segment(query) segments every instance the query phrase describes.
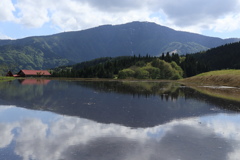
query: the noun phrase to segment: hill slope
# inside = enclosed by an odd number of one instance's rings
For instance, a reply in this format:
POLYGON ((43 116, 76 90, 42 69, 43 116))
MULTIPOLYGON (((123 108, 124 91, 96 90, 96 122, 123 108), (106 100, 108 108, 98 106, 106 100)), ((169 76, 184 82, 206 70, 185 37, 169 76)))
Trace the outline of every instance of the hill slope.
POLYGON ((214 48, 210 49, 205 52, 200 52, 192 55, 196 58, 196 59, 203 62, 211 67, 210 69, 212 70, 227 69, 240 69, 240 42, 236 42, 236 43, 227 44, 214 48))
POLYGON ((240 70, 219 70, 215 71, 212 71, 204 73, 188 78, 181 80, 184 82, 190 82, 195 84, 202 85, 225 86, 240 87, 240 70))
POLYGON ((139 54, 144 55, 148 54, 155 56, 165 52, 176 50, 179 54, 192 53, 205 50, 231 42, 239 41, 239 39, 224 39, 209 37, 191 33, 178 31, 153 23, 141 22, 134 22, 125 24, 113 26, 111 25, 106 25, 81 31, 60 33, 55 35, 35 37, 31 37, 15 40, 0 40, 0 64, 13 64, 21 69, 25 68, 30 69, 44 69, 68 64, 74 62, 81 62, 101 57, 113 57, 127 55, 137 55, 139 54))

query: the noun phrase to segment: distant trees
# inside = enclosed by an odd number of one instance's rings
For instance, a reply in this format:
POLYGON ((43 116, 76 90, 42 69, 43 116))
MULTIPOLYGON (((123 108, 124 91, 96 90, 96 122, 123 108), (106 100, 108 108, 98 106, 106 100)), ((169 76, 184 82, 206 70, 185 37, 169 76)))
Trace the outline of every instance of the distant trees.
POLYGON ((232 43, 223 45, 215 48, 210 49, 204 52, 202 52, 196 53, 192 55, 195 59, 205 64, 207 64, 210 70, 230 69, 240 69, 240 42, 235 42, 237 43, 232 43))
MULTIPOLYGON (((77 64, 72 66, 70 71, 65 69, 68 67, 61 67, 54 69, 53 74, 53 76, 68 77, 92 78, 113 78, 118 75, 121 70, 128 68, 134 65, 141 66, 147 65, 145 64, 149 62, 155 57, 151 57, 147 54, 146 56, 126 56, 114 58, 107 57, 94 60, 77 64)), ((120 73, 124 75, 125 74, 120 73)))
POLYGON ((159 79, 178 79, 182 78, 183 74, 183 70, 175 63, 177 62, 171 61, 173 62, 169 63, 163 60, 157 59, 156 59, 152 62, 152 66, 158 68, 160 71, 159 79))
POLYGON ((134 77, 135 73, 135 71, 132 71, 134 70, 127 68, 129 69, 124 69, 120 71, 119 70, 118 77, 118 78, 123 79, 125 79, 129 77, 134 77))
POLYGON ((160 55, 160 59, 161 59, 167 62, 172 62, 173 61, 177 63, 179 66, 180 62, 180 57, 177 53, 173 53, 170 55, 169 51, 168 53, 167 51, 166 56, 163 52, 161 56, 160 55))
POLYGON ((147 54, 146 56, 128 56, 113 58, 109 57, 101 58, 77 64, 72 66, 64 67, 60 67, 53 70, 53 76, 60 77, 68 77, 91 78, 117 78, 124 79, 128 78, 149 79, 178 79, 184 77, 192 76, 197 74, 208 70, 207 66, 197 61, 193 56, 189 55, 184 56, 180 57, 179 55, 175 53, 171 54, 167 52, 165 56, 164 52, 161 57, 152 57, 147 54))
POLYGON ((180 63, 181 68, 184 70, 184 77, 190 77, 201 73, 206 72, 210 70, 208 65, 204 63, 197 60, 192 56, 194 55, 187 54, 184 59, 185 60, 180 63))
POLYGON ((162 60, 158 58, 154 58, 150 63, 149 61, 146 65, 143 61, 138 61, 132 66, 126 69, 120 70, 118 76, 118 78, 123 79, 128 78, 147 79, 178 79, 182 78, 183 74, 183 71, 180 66, 177 65, 176 62, 172 61, 173 62, 169 63, 164 60, 162 60))
POLYGON ((0 76, 5 76, 8 72, 9 71, 15 71, 16 65, 12 64, 0 63, 0 76))

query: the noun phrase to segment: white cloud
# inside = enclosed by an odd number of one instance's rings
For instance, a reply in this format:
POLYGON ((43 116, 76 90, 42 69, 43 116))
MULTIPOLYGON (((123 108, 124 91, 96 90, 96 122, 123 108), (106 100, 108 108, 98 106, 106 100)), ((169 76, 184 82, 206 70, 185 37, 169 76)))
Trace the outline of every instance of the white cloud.
POLYGON ((204 23, 208 24, 220 18, 224 15, 231 13, 232 13, 237 10, 238 6, 238 0, 221 1, 219 4, 219 0, 214 0, 210 1, 206 0, 199 1, 195 0, 194 1, 186 0, 180 0, 177 4, 175 0, 170 0, 168 1, 163 1, 165 2, 159 5, 159 6, 164 12, 168 17, 168 18, 172 20, 175 25, 182 26, 189 26, 204 23))
MULTIPOLYGON (((87 3, 95 8, 104 12, 112 13, 117 12, 122 12, 120 13, 128 12, 130 10, 141 10, 144 5, 146 5, 147 0, 142 0, 141 2, 134 0, 120 0, 122 1, 116 0, 101 0, 103 1, 95 0, 82 0, 82 3, 83 2, 87 3)), ((81 1, 81 0, 74 0, 77 1, 81 1)))
MULTIPOLYGON (((121 12, 117 9, 115 9, 119 11, 113 11, 106 6, 105 10, 103 9, 101 5, 99 6, 92 6, 90 2, 88 3, 81 2, 77 1, 69 1, 67 4, 63 5, 63 3, 59 3, 53 10, 51 19, 53 24, 63 30, 75 30, 84 29, 101 25, 108 24, 117 24, 126 23, 135 20, 150 20, 148 13, 148 11, 143 9, 139 11, 137 9, 121 11, 121 12)), ((115 8, 113 7, 111 2, 109 8, 115 8)))
POLYGON ((209 1, 205 0, 201 1, 193 0, 181 0, 177 2, 173 0, 163 1, 156 6, 155 9, 159 9, 164 13, 167 18, 167 23, 163 22, 164 25, 174 28, 178 30, 182 30, 200 33, 204 30, 211 30, 215 31, 224 32, 233 31, 228 28, 240 29, 240 27, 234 27, 237 21, 234 17, 240 13, 238 7, 239 9, 239 0, 222 1, 216 0, 209 1), (223 23, 227 21, 227 23, 223 23))
POLYGON ((239 29, 240 25, 240 13, 239 13, 235 15, 227 15, 220 19, 218 19, 217 18, 216 23, 212 28, 217 32, 229 32, 239 29))
POLYGON ((0 21, 11 21, 15 19, 15 18, 13 14, 13 13, 15 10, 15 9, 11 1, 9 0, 1 0, 0 5, 0 21))
POLYGON ((75 1, 69 1, 69 2, 65 4, 61 1, 60 2, 60 3, 56 5, 56 6, 52 8, 52 13, 51 20, 53 25, 62 30, 75 30, 82 29, 88 26, 91 26, 92 23, 97 23, 98 19, 95 16, 100 14, 102 14, 96 11, 91 11, 91 9, 87 4, 74 2, 75 1))
POLYGON ((79 30, 93 27, 106 24, 120 24, 135 21, 148 21, 155 22, 159 24, 174 28, 175 29, 201 33, 204 30, 212 30, 216 32, 228 32, 240 29, 239 14, 240 16, 239 5, 239 0, 230 0, 226 1, 212 0, 213 1, 205 0, 201 1, 197 0, 181 0, 176 2, 175 0, 144 0, 140 1, 132 0, 101 0, 103 1, 95 0, 43 0, 39 1, 25 0, 18 1, 14 6, 10 0, 3 0, 0 4, 0 21, 13 21, 29 28, 37 28, 41 27, 45 24, 50 24, 51 26, 59 31, 66 31, 79 30))
POLYGON ((25 0, 21 0, 16 4, 16 8, 19 10, 18 14, 18 18, 17 22, 22 24, 28 27, 40 27, 42 26, 49 21, 48 9, 49 4, 48 1, 44 0, 39 1, 25 0))

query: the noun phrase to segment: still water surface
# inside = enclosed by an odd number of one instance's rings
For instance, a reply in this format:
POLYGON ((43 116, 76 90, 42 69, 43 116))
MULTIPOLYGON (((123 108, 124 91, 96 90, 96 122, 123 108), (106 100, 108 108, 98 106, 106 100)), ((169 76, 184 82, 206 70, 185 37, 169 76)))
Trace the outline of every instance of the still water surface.
POLYGON ((192 89, 176 83, 144 82, 117 82, 75 81, 39 80, 37 81, 31 80, 14 81, 0 84, 0 160, 74 160, 78 159, 97 160, 214 160, 238 160, 240 156, 240 116, 238 111, 240 107, 240 103, 212 97, 202 94, 192 89))

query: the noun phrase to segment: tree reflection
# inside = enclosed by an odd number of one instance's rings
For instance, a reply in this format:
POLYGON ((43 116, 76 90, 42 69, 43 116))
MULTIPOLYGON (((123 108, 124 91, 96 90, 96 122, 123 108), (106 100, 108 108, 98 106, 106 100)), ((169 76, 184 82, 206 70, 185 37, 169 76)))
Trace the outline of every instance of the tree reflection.
POLYGON ((182 86, 178 83, 158 82, 149 82, 129 81, 121 82, 117 81, 113 82, 103 81, 101 81, 97 82, 74 82, 78 85, 82 85, 80 86, 92 88, 100 92, 116 92, 118 93, 131 95, 134 97, 139 97, 137 98, 143 97, 147 98, 151 96, 155 96, 157 95, 161 97, 161 99, 172 100, 178 99, 179 96, 184 96, 184 93, 183 93, 180 88, 182 86))
POLYGON ((211 97, 203 94, 195 90, 176 83, 158 82, 144 82, 96 81, 52 81, 45 85, 21 85, 17 80, 10 83, 0 83, 0 102, 3 104, 10 104, 31 109, 52 111, 53 112, 65 115, 76 116, 93 120, 104 123, 114 123, 134 127, 146 127, 153 126, 167 122, 173 119, 178 119, 203 115, 212 114, 224 110, 224 112, 230 112, 238 110, 240 105, 239 103, 211 97), (218 107, 221 110, 217 111, 213 110, 214 107, 218 107))

